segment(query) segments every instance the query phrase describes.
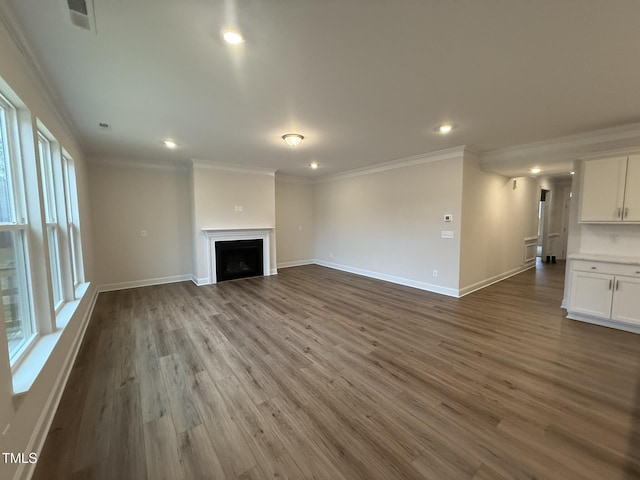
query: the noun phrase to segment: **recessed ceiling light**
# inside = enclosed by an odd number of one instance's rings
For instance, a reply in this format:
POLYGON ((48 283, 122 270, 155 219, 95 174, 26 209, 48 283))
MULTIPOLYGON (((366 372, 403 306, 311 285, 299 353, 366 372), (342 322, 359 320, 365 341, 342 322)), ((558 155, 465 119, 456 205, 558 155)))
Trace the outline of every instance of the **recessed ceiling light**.
POLYGON ((575 171, 570 171, 570 173, 569 171, 570 175, 574 175, 575 173, 575 171))
POLYGON ((228 43, 234 45, 236 45, 244 43, 244 38, 241 33, 238 32, 233 30, 225 30, 222 35, 224 40, 228 43))
POLYGON ((537 167, 531 168, 531 173, 536 174, 540 173, 541 172, 541 168, 537 167))
POLYGON ((171 149, 175 149, 177 147, 177 143, 171 140, 164 140, 163 142, 166 147, 171 149))
POLYGON ((290 133, 283 135, 282 138, 286 143, 292 147, 295 147, 301 143, 301 142, 304 138, 305 137, 300 134, 294 133, 290 133))
POLYGON ((314 170, 318 168, 318 163, 314 161, 314 163, 313 161, 310 165, 309 164, 310 168, 314 169, 314 170))
POLYGON ((436 130, 439 134, 445 135, 449 133, 454 129, 454 125, 450 124, 446 123, 448 124, 443 124, 437 127, 436 130))

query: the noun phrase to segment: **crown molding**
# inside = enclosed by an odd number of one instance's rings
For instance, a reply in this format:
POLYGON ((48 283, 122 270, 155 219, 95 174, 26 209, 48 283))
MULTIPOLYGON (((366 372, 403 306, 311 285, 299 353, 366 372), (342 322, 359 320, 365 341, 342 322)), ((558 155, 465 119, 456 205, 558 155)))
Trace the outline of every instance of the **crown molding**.
POLYGON ((151 161, 147 159, 132 157, 120 157, 116 158, 107 156, 94 156, 87 156, 87 164, 90 166, 94 165, 99 166, 126 168, 151 169, 155 170, 178 171, 184 171, 186 172, 190 170, 190 164, 186 163, 172 162, 163 162, 151 161))
POLYGON ((275 176, 276 169, 271 169, 258 167, 248 166, 218 162, 200 159, 191 159, 191 163, 194 167, 198 167, 217 170, 230 171, 242 173, 258 174, 262 175, 275 176))
POLYGON ((17 52, 19 57, 25 65, 47 105, 61 125, 65 128, 72 138, 81 148, 84 146, 78 131, 60 96, 51 83, 46 80, 47 78, 37 56, 31 47, 9 2, 4 0, 0 1, 0 20, 12 42, 13 46, 17 52))
POLYGON ((460 158, 465 152, 467 147, 464 145, 403 158, 370 166, 318 178, 315 182, 320 183, 339 180, 382 172, 394 169, 434 162, 447 159, 460 158))
POLYGON ((316 178, 303 177, 299 176, 276 173, 275 178, 276 182, 290 183, 303 184, 312 184, 316 183, 316 178))
POLYGON ((584 152, 589 153, 601 146, 603 150, 610 149, 609 145, 616 142, 635 140, 640 144, 640 123, 631 124, 588 132, 525 144, 488 151, 481 155, 482 164, 490 164, 508 160, 518 159, 539 158, 542 154, 546 157, 567 157, 567 153, 574 158, 584 152))

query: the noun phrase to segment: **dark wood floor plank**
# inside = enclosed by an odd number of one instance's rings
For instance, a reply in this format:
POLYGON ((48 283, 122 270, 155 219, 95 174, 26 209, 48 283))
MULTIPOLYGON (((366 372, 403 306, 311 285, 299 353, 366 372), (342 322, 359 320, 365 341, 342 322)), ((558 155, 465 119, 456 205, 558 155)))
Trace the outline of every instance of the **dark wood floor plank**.
POLYGON ((278 275, 197 287, 188 282, 101 293, 34 475, 34 480, 132 478, 141 480, 211 478, 223 480, 281 478, 331 480, 414 479, 525 480, 627 480, 640 477, 640 336, 564 319, 560 306, 564 284, 563 263, 530 270, 460 299, 456 299, 312 265, 281 270, 278 275))

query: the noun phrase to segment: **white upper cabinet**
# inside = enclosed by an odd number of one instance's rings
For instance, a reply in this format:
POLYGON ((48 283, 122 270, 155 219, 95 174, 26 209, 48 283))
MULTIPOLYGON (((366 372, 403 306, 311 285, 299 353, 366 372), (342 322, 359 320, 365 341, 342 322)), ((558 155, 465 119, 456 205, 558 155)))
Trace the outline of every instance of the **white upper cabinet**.
POLYGON ((640 154, 634 155, 628 157, 624 206, 623 221, 640 222, 640 154))
POLYGON ((625 156, 627 155, 584 161, 583 168, 580 219, 580 222, 589 223, 603 222, 607 223, 628 222, 640 222, 640 155, 625 156))

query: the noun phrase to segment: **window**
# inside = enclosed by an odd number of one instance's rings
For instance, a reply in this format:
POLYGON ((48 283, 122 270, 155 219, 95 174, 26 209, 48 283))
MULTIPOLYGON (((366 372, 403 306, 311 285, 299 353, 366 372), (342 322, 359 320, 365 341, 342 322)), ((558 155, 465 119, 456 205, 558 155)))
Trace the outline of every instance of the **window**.
POLYGON ((65 201, 67 216, 67 234, 69 241, 69 246, 74 289, 78 287, 80 283, 84 282, 81 241, 75 172, 73 159, 65 152, 63 152, 63 163, 65 194, 65 201))
POLYGON ((44 208, 48 245, 50 270, 54 304, 56 311, 62 306, 64 299, 62 287, 59 243, 58 228, 56 208, 56 195, 54 179, 54 172, 52 156, 52 146, 50 141, 40 132, 38 134, 38 150, 42 175, 42 194, 44 202, 44 208))
POLYGON ((23 210, 24 203, 21 198, 23 191, 20 157, 16 149, 16 110, 4 97, 0 96, 0 272, 0 287, 2 294, 2 305, 10 357, 12 361, 26 348, 35 335, 35 331, 31 303, 28 248, 28 227, 23 210))

